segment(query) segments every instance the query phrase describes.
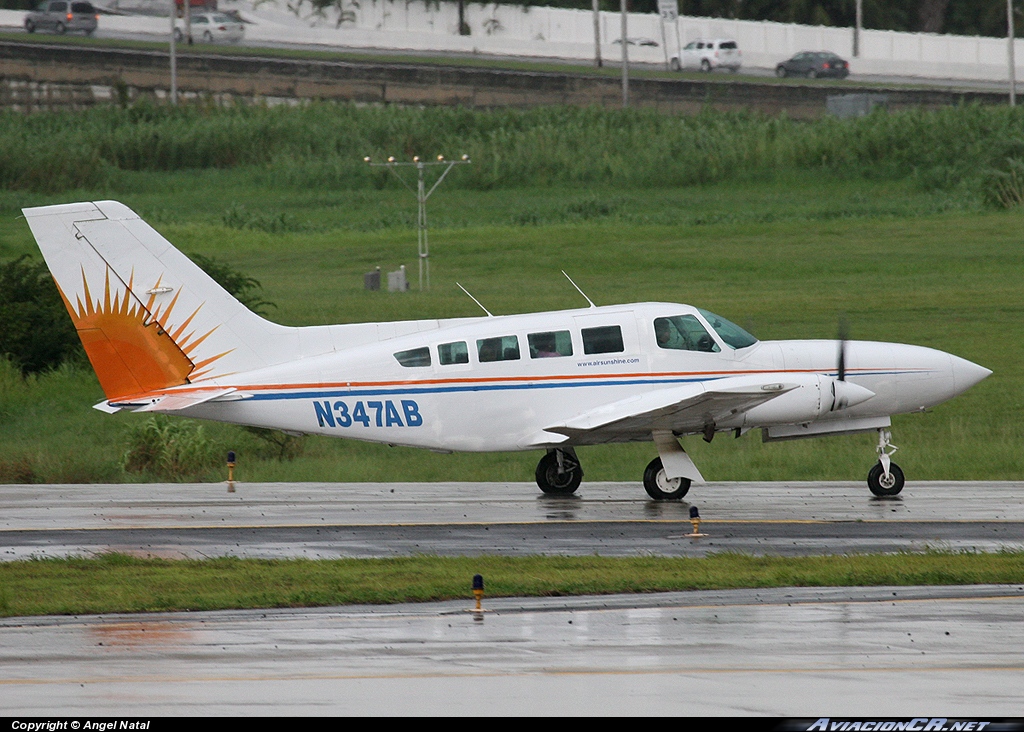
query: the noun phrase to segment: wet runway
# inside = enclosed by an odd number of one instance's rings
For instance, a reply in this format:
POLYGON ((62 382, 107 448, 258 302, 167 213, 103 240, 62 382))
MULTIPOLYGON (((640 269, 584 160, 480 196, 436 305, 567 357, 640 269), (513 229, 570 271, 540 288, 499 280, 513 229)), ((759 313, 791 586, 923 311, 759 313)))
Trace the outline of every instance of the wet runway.
POLYGON ((902 588, 749 590, 567 599, 485 600, 484 620, 475 620, 467 602, 375 607, 0 620, 0 710, 8 716, 291 715, 762 715, 796 717, 1018 716, 1021 708, 1024 587, 902 588))
MULTIPOLYGON (((8 715, 539 715, 761 715, 799 717, 1019 716, 1024 672, 1024 588, 1020 586, 848 588, 745 590, 600 597, 484 600, 484 615, 469 613, 470 601, 393 606, 0 619, 0 713, 8 715)), ((653 503, 636 484, 586 483, 575 498, 544 498, 531 484, 443 484, 239 484, 234 494, 221 485, 10 486, 0 487, 0 550, 6 559, 119 551, 158 556, 391 556, 421 552, 436 554, 517 553, 698 556, 707 552, 820 553, 941 548, 988 550, 1024 547, 1024 483, 912 483, 898 499, 877 500, 859 483, 728 483, 693 487, 686 503, 653 503), (690 502, 700 507, 706 539, 688 539, 690 502)))
POLYGON ((344 484, 240 484, 229 494, 224 484, 7 486, 0 489, 0 558, 83 555, 114 551, 160 557, 383 557, 415 554, 470 555, 485 553, 632 556, 640 555, 699 556, 718 551, 787 555, 937 549, 984 551, 1024 548, 1024 482, 957 483, 947 482, 910 483, 896 499, 875 499, 862 483, 714 483, 694 487, 683 502, 653 502, 635 484, 589 483, 572 497, 547 497, 528 483, 344 484), (691 540, 690 505, 698 505, 706 538, 691 540))

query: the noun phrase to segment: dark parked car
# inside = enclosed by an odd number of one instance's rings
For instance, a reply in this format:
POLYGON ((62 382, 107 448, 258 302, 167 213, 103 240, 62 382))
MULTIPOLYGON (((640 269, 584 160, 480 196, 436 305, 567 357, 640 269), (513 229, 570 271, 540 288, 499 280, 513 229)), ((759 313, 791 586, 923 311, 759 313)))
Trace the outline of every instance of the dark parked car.
POLYGON ((800 76, 810 78, 822 78, 826 77, 843 78, 847 77, 849 73, 849 66, 847 62, 832 52, 800 52, 790 59, 779 64, 776 69, 776 75, 781 78, 792 76, 800 76))
POLYGON ((71 31, 80 31, 90 36, 96 29, 98 22, 98 16, 92 4, 83 0, 46 0, 26 16, 24 23, 27 32, 32 33, 37 30, 51 30, 59 35, 71 31))

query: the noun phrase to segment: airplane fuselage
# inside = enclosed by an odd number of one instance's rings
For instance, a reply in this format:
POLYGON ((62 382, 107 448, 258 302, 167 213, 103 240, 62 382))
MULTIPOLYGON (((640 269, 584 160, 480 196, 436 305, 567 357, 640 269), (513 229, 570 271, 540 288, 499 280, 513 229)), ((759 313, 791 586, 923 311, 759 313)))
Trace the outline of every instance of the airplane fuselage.
MULTIPOLYGON (((833 398, 828 386, 836 378, 837 341, 760 341, 740 349, 729 346, 695 307, 667 303, 640 304, 448 321, 424 321, 419 332, 213 381, 208 386, 237 388, 236 400, 202 404, 184 411, 190 416, 332 436, 449 451, 509 451, 627 440, 650 440, 650 430, 614 435, 576 435, 566 440, 555 433, 545 442, 544 430, 602 406, 683 384, 697 389, 724 379, 749 376, 760 382, 775 380, 798 387, 765 403, 714 423, 715 431, 837 420, 877 427, 869 420, 922 410, 948 400, 988 374, 985 369, 941 351, 912 345, 848 341, 846 381, 871 391, 875 395, 838 413, 830 408, 833 398), (702 350, 669 349, 658 344, 654 320, 686 315, 697 319, 714 342, 702 350), (538 352, 534 345, 542 335, 549 340, 556 333, 561 351, 538 352), (621 338, 586 343, 583 334, 607 334, 617 328, 621 338), (483 351, 497 340, 501 354, 483 351)), ((675 432, 701 432, 700 427, 675 432)))

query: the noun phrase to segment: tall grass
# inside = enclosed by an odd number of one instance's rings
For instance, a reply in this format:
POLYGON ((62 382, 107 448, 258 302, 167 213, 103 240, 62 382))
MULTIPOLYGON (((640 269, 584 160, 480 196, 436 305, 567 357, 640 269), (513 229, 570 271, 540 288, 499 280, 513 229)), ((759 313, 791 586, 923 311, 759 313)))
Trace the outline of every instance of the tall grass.
POLYGON ((351 189, 399 186, 385 171, 365 165, 364 155, 377 158, 469 154, 474 162, 452 174, 448 186, 479 190, 529 186, 596 184, 648 188, 676 187, 730 180, 769 180, 786 171, 825 170, 848 176, 881 179, 913 178, 926 188, 968 187, 980 192, 990 171, 1008 168, 1008 161, 1024 159, 1024 112, 1013 108, 972 106, 879 113, 851 121, 828 117, 809 122, 748 113, 706 111, 694 116, 670 116, 653 111, 563 107, 484 111, 456 108, 359 107, 347 104, 313 103, 297 107, 186 105, 173 108, 144 102, 125 108, 111 106, 76 112, 0 115, 0 186, 46 192, 108 184, 125 171, 160 171, 257 166, 276 184, 351 189))

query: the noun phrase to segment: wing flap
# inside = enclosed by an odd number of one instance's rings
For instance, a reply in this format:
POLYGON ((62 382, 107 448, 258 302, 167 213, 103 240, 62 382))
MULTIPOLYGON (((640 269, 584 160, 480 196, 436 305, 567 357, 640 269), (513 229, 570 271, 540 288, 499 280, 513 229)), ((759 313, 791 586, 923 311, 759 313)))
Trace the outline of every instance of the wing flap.
POLYGON ((573 440, 583 438, 588 442, 608 442, 642 438, 657 430, 679 433, 692 433, 702 431, 707 424, 721 421, 725 418, 750 409, 797 388, 799 384, 767 380, 761 377, 729 377, 710 382, 700 382, 648 392, 605 405, 575 417, 561 424, 547 427, 544 432, 564 435, 573 440))

